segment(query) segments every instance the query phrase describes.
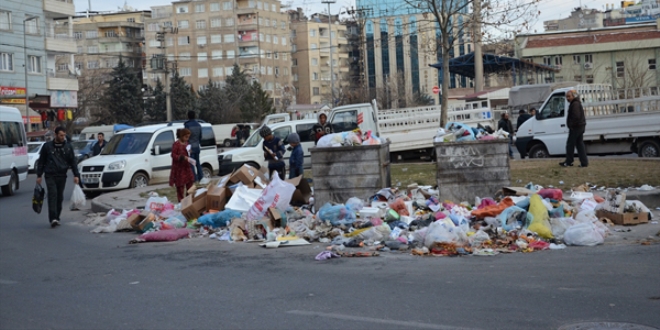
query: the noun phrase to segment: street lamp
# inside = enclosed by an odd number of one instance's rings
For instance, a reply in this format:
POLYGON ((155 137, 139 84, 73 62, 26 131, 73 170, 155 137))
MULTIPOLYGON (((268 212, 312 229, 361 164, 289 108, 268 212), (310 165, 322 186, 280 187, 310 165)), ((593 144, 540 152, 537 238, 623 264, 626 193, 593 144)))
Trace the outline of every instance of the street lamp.
POLYGON ((331 89, 331 97, 330 108, 332 109, 334 102, 334 85, 333 54, 332 50, 333 46, 332 41, 332 25, 331 18, 330 5, 336 3, 336 0, 322 0, 322 4, 323 3, 328 5, 328 14, 329 38, 329 42, 330 50, 329 48, 330 56, 330 67, 331 89))
POLYGON ((26 22, 33 20, 38 18, 40 16, 29 16, 23 20, 24 36, 23 35, 24 49, 24 58, 25 90, 25 100, 26 112, 27 132, 32 132, 31 126, 29 110, 29 104, 28 81, 28 60, 26 40, 27 31, 26 26, 26 22))

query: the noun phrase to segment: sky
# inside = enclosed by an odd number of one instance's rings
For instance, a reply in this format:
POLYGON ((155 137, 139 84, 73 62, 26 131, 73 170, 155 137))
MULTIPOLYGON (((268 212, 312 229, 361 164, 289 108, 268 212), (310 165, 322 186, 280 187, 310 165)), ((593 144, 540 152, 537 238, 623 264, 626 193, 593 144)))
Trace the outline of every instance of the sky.
MULTIPOLYGON (((605 9, 605 4, 614 4, 619 8, 621 0, 539 0, 538 9, 541 13, 530 32, 543 32, 543 21, 556 19, 567 18, 574 7, 584 6, 588 8, 603 10, 605 9)), ((91 1, 91 11, 116 11, 126 3, 130 6, 138 10, 149 10, 151 6, 165 5, 172 2, 164 0, 141 0, 128 2, 126 0, 74 0, 75 7, 77 12, 84 12, 88 7, 89 1, 91 1)), ((283 0, 282 5, 288 5, 293 9, 298 7, 303 8, 307 16, 319 12, 327 13, 327 4, 322 4, 320 0, 283 0)), ((355 5, 355 0, 337 0, 337 3, 331 6, 332 13, 335 14, 345 9, 355 5)))

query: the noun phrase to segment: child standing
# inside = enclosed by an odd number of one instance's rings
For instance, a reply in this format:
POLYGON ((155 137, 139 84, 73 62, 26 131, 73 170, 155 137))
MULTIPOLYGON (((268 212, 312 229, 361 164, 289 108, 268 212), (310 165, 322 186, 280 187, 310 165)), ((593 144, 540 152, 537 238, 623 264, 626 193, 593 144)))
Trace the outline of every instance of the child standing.
POLYGON ((303 175, 304 154, 302 148, 300 144, 300 136, 296 133, 292 133, 288 136, 287 141, 291 147, 291 154, 289 160, 289 180, 297 177, 303 175))
POLYGON ((168 185, 176 187, 178 201, 180 202, 184 197, 184 191, 191 188, 195 179, 192 170, 190 160, 194 161, 193 159, 189 159, 187 150, 186 149, 191 134, 190 130, 184 128, 177 130, 177 141, 175 141, 172 147, 171 158, 172 156, 172 166, 168 185))
POLYGON ((281 179, 285 179, 284 174, 286 165, 283 160, 285 149, 282 141, 279 137, 275 137, 268 126, 263 126, 259 133, 264 140, 263 143, 263 148, 265 160, 268 162, 268 168, 271 181, 273 177, 273 172, 277 172, 281 179))

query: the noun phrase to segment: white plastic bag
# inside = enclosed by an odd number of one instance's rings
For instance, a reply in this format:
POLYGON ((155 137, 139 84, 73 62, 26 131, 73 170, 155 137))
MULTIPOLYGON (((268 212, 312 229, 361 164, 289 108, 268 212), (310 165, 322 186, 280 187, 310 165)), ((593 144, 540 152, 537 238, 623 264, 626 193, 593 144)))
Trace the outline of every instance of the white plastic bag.
POLYGON ((165 205, 168 201, 167 197, 150 197, 147 201, 145 205, 145 211, 152 212, 158 212, 162 211, 165 207, 165 205))
POLYGON ((253 221, 260 220, 265 214, 269 208, 274 207, 284 211, 289 206, 292 196, 296 189, 297 188, 293 185, 280 179, 276 172, 274 172, 272 181, 268 185, 263 191, 261 195, 248 211, 246 218, 249 221, 253 221))
POLYGON ((582 222, 570 227, 565 231, 564 236, 564 240, 567 245, 586 246, 593 246, 601 244, 604 242, 604 238, 594 223, 588 222, 582 222))
POLYGON ((585 210, 578 212, 578 213, 575 218, 576 221, 580 223, 583 222, 597 222, 598 220, 593 210, 585 210))
POLYGON ((436 221, 430 225, 424 240, 424 245, 430 248, 435 243, 450 243, 463 244, 467 242, 467 237, 465 233, 461 227, 448 228, 444 225, 442 221, 436 221))
POLYGON ((74 187, 71 199, 71 203, 70 208, 72 210, 79 210, 86 205, 86 202, 85 195, 80 186, 76 184, 74 187))
POLYGON ((549 221, 551 226, 551 230, 554 237, 558 239, 563 239, 564 233, 565 235, 566 230, 577 223, 574 219, 570 218, 550 218, 549 221))
POLYGON ((234 191, 229 201, 224 208, 244 213, 249 211, 261 195, 262 191, 261 189, 252 189, 242 184, 239 184, 234 191))

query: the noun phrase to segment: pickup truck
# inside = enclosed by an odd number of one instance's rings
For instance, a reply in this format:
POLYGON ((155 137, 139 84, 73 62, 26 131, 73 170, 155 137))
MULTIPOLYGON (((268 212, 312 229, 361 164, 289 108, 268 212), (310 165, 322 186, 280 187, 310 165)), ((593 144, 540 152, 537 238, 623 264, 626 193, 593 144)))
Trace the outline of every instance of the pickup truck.
POLYGON ((566 93, 573 88, 581 98, 587 122, 584 138, 587 154, 598 155, 636 153, 641 157, 660 157, 660 98, 657 89, 643 88, 616 91, 609 85, 597 84, 558 88, 551 91, 537 112, 536 116, 526 121, 518 128, 516 146, 521 155, 527 155, 531 158, 544 158, 554 156, 564 156, 568 130, 566 126, 566 117, 568 113, 569 104, 565 97, 566 93))

